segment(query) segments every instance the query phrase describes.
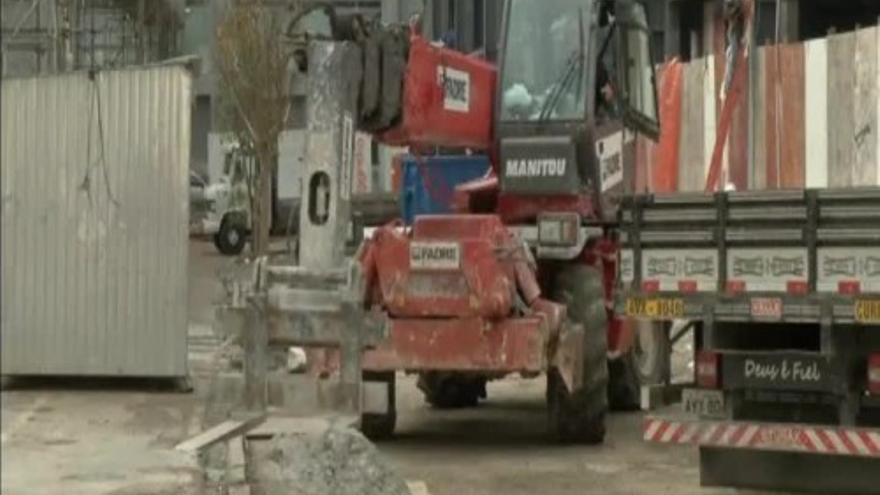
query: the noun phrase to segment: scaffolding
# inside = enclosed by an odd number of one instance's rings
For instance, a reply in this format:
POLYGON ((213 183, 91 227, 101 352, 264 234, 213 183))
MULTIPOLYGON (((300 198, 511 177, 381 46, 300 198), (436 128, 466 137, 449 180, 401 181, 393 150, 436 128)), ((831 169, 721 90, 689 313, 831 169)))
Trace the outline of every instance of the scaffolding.
POLYGON ((183 27, 179 3, 172 0, 2 0, 2 76, 24 76, 84 69, 101 69, 148 63, 173 57, 179 53, 180 33, 183 27))

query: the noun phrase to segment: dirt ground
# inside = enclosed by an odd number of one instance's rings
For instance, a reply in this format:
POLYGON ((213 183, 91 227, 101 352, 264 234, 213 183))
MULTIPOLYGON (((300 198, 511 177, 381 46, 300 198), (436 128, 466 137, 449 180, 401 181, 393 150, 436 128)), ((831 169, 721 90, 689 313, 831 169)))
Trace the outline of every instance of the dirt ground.
MULTIPOLYGON (((44 380, 12 382, 2 393, 2 493, 12 495, 51 494, 166 494, 185 495, 203 492, 196 458, 174 451, 173 445, 200 432, 205 390, 210 371, 210 357, 218 342, 211 336, 212 302, 221 294, 216 274, 230 260, 220 257, 209 243, 192 242, 190 265, 190 348, 194 393, 180 393, 164 384, 145 381, 44 380)), ((546 441, 543 381, 512 378, 489 384, 489 401, 475 409, 446 412, 431 410, 423 401, 410 376, 398 379, 399 437, 378 447, 416 492, 435 495, 530 494, 580 494, 590 492, 613 494, 689 494, 732 493, 728 490, 708 490, 699 488, 696 451, 688 448, 667 448, 644 444, 640 437, 640 413, 611 415, 607 443, 597 447, 561 446, 546 441)))
POLYGON ((593 491, 609 494, 669 493, 678 494, 727 493, 719 490, 707 490, 699 488, 695 449, 663 448, 644 444, 640 437, 641 413, 615 414, 610 417, 607 442, 599 447, 561 446, 548 441, 545 432, 544 386, 542 380, 509 379, 491 384, 488 391, 489 401, 475 409, 456 411, 433 411, 425 405, 412 379, 398 384, 399 438, 380 446, 407 479, 423 480, 433 495, 532 494, 581 494, 593 491))

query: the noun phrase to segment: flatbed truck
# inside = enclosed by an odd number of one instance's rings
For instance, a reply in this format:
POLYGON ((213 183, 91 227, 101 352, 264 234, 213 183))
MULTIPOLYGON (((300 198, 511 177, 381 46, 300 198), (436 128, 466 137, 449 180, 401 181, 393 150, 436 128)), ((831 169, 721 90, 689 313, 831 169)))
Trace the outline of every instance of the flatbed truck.
POLYGON ((681 409, 673 414, 662 410, 644 419, 644 440, 668 444, 698 444, 702 484, 780 490, 802 490, 829 493, 880 493, 880 187, 842 190, 807 190, 649 195, 628 197, 620 211, 621 266, 616 307, 621 314, 647 321, 691 320, 694 324, 694 383, 682 391, 681 409))

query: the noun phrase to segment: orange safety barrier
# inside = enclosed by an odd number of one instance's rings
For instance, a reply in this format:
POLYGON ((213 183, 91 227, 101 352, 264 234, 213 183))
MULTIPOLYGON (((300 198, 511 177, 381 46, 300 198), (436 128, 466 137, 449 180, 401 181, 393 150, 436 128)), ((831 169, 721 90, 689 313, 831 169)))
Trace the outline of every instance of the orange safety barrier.
POLYGON ((683 80, 683 67, 679 59, 673 58, 667 62, 661 70, 662 76, 660 87, 660 103, 659 114, 661 125, 661 132, 656 146, 653 150, 653 158, 652 162, 654 166, 650 172, 650 189, 653 192, 669 193, 677 191, 678 183, 680 144, 683 80))

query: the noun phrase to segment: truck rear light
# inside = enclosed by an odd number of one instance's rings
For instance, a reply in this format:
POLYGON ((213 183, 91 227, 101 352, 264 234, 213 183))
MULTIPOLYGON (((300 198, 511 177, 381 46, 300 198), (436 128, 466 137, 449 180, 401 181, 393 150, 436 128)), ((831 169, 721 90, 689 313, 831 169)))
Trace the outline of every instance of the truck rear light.
POLYGON ((719 388, 721 384, 720 369, 720 355, 714 352, 706 351, 698 351, 696 358, 696 381, 698 386, 702 388, 709 388, 714 389, 719 388))
POLYGON ((641 288, 643 292, 648 293, 654 293, 660 291, 660 284, 658 280, 644 280, 642 284, 641 288))
POLYGON ((744 281, 740 280, 729 280, 726 284, 726 292, 730 295, 736 295, 745 292, 746 286, 744 281))
POLYGON ((809 290, 809 286, 807 282, 803 281, 787 281, 787 293, 793 295, 804 295, 808 294, 809 290))
POLYGON ((875 353, 869 356, 868 369, 868 390, 873 395, 880 395, 880 353, 875 353))
POLYGON ((861 293, 860 281, 840 281, 838 284, 838 292, 843 295, 857 295, 861 293))
POLYGON ((679 293, 680 292, 688 294, 696 293, 698 290, 698 283, 693 280, 682 280, 678 282, 679 293))

